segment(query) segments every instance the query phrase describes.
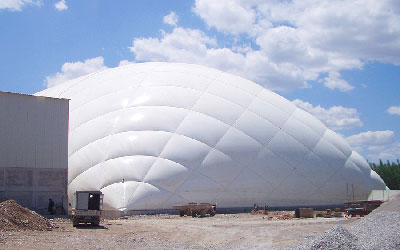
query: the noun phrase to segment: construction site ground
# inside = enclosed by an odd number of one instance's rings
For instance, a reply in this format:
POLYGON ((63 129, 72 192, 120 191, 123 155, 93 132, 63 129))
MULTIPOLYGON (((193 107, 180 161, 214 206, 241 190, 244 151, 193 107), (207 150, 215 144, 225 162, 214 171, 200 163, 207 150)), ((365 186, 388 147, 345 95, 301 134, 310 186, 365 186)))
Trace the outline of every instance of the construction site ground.
POLYGON ((0 249, 279 249, 295 245, 321 234, 333 227, 339 225, 348 228, 360 218, 325 218, 321 217, 304 219, 293 218, 285 221, 285 215, 293 215, 295 212, 270 212, 269 215, 244 213, 234 214, 218 214, 213 217, 195 218, 176 215, 142 215, 132 216, 121 219, 103 220, 100 227, 96 228, 85 226, 74 228, 69 218, 57 218, 51 219, 54 228, 43 231, 0 231, 0 249))

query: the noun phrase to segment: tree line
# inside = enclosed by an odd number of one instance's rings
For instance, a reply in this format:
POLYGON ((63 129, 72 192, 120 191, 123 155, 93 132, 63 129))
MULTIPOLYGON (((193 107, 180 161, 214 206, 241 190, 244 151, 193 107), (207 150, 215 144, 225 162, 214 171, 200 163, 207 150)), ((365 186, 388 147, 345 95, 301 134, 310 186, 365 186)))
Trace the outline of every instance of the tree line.
POLYGON ((396 162, 391 162, 390 164, 389 160, 385 163, 381 160, 380 159, 379 164, 373 163, 369 163, 371 169, 375 171, 383 180, 385 182, 386 186, 392 190, 400 190, 400 163, 398 158, 396 162))

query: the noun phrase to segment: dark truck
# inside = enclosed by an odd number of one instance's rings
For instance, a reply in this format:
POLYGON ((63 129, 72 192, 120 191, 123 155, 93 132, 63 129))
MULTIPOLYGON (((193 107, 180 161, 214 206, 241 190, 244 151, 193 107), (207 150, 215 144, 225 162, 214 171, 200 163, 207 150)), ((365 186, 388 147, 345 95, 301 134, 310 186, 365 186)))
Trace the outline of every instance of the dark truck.
POLYGON ((72 220, 74 228, 80 224, 80 223, 89 224, 89 223, 93 226, 99 226, 101 214, 102 212, 103 198, 103 194, 99 191, 76 191, 73 196, 72 211, 72 220))

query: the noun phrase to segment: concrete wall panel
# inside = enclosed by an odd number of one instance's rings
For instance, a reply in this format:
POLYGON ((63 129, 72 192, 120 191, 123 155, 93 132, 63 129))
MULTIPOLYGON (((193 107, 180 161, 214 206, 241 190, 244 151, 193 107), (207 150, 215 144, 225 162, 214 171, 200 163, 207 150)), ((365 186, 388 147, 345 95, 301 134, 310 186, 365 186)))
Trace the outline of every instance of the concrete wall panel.
POLYGON ((37 212, 46 214, 47 210, 48 200, 51 199, 58 205, 60 205, 67 209, 67 169, 48 169, 26 168, 0 168, 0 179, 3 172, 4 184, 2 188, 0 185, 0 202, 10 199, 14 199, 21 205, 30 209, 36 210, 37 212))
POLYGON ((53 169, 44 169, 46 170, 42 170, 38 171, 38 186, 42 188, 42 187, 51 188, 58 187, 62 187, 66 185, 66 176, 65 171, 56 171, 53 169))
POLYGON ((17 187, 15 188, 32 187, 33 185, 33 173, 32 169, 18 168, 6 168, 6 187, 17 187))

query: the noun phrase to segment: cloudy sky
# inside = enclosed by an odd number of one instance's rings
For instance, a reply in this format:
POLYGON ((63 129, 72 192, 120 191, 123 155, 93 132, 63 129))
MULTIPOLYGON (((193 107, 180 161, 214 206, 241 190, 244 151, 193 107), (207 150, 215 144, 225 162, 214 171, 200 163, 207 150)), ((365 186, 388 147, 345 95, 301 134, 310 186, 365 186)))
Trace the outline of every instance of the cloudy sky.
POLYGON ((320 119, 329 127, 345 137, 349 143, 369 161, 400 159, 400 0, 394 0, 181 0, 114 1, 98 0, 0 0, 0 91, 4 91, 31 94, 73 78, 100 70, 125 64, 152 61, 184 62, 204 65, 242 76, 282 95, 320 119))

